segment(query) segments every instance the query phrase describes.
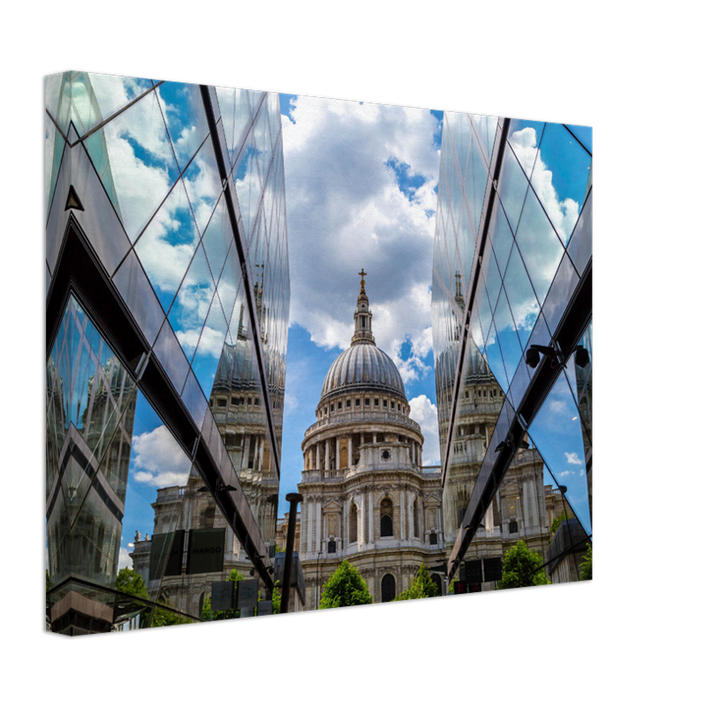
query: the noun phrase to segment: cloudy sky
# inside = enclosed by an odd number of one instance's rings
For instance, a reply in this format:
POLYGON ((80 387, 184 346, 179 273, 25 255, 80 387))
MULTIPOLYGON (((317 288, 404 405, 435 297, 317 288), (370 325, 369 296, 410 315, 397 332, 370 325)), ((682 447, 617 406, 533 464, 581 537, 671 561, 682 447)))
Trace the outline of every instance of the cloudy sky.
POLYGON ((354 327, 353 316, 360 285, 359 271, 364 268, 376 342, 394 361, 402 374, 414 419, 420 423, 425 437, 424 464, 439 463, 433 368, 430 308, 432 259, 442 114, 434 111, 366 103, 282 95, 281 100, 290 267, 292 289, 281 483, 281 498, 298 484, 302 467, 300 445, 305 429, 315 421, 314 413, 325 374, 333 360, 349 346, 354 327))

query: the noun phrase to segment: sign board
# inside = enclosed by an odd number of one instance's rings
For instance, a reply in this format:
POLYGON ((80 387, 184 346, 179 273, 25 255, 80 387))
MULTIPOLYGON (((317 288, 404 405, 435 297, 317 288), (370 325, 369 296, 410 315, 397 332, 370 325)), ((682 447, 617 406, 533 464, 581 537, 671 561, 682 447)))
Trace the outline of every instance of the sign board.
POLYGON ((482 560, 469 560, 465 562, 465 580, 469 583, 478 583, 482 582, 482 560))
POLYGON ((228 611, 232 610, 232 603, 234 586, 233 582, 226 581, 212 582, 211 605, 211 611, 228 611))
POLYGON ((502 576, 502 558, 498 557, 494 558, 488 558, 484 560, 484 565, 485 581, 499 581, 502 576))
POLYGON ((255 607, 258 601, 259 581, 256 577, 255 579, 243 580, 238 582, 237 607, 240 608, 255 607))
POLYGON ((257 616, 271 615, 273 610, 272 601, 259 601, 258 604, 258 609, 257 616))
POLYGON ((182 571, 182 563, 184 536, 184 530, 178 530, 173 533, 154 534, 151 541, 149 576, 150 581, 162 579, 163 576, 179 576, 182 571))
POLYGON ((187 574, 193 574, 219 572, 223 571, 223 564, 225 541, 225 528, 218 529, 195 529, 189 531, 189 537, 187 567, 187 574))

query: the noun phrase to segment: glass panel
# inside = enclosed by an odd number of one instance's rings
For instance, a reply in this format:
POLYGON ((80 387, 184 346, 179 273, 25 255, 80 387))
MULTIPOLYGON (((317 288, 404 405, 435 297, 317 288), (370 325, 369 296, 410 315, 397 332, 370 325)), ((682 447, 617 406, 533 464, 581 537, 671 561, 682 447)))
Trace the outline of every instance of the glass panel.
POLYGON ((186 166, 209 133, 209 129, 201 96, 199 86, 192 84, 169 82, 163 82, 157 90, 159 103, 172 143, 173 148, 180 170, 184 170, 186 166))
POLYGON ((212 278, 205 254, 202 248, 198 248, 169 313, 168 318, 187 356, 188 360, 192 360, 215 290, 215 284, 212 278))
MULTIPOLYGON (((494 325, 498 334, 499 342, 506 370, 510 377, 515 370, 522 354, 522 350, 505 292, 504 287, 500 294, 497 307, 494 318, 494 325)), ((503 390, 507 391, 507 384, 503 386, 503 390)))
POLYGON ((585 460, 590 520, 592 521, 592 397, 592 322, 583 334, 579 344, 584 350, 580 350, 573 357, 575 375, 577 390, 577 400, 582 432, 585 460))
POLYGON ((224 198, 220 198, 203 237, 202 242, 214 281, 218 282, 229 250, 233 241, 233 234, 228 215, 226 202, 224 198))
POLYGON ((543 305, 543 313, 546 321, 551 331, 555 331, 575 289, 579 281, 577 273, 571 263, 569 256, 566 253, 558 269, 549 293, 543 305))
POLYGON ((521 169, 512 150, 506 148, 504 157, 499 186, 499 197, 506 214, 511 230, 515 233, 528 189, 528 181, 521 169))
POLYGON ((527 178, 530 179, 536 160, 538 152, 537 148, 540 143, 544 129, 546 123, 533 121, 519 120, 512 120, 510 124, 508 140, 527 178))
MULTIPOLYGON (((509 254, 514 242, 514 238, 507 222, 507 219, 502 208, 496 207, 493 211, 488 231, 488 236, 499 267, 500 271, 504 273, 507 263, 509 254)), ((486 244, 485 253, 490 252, 486 244)))
POLYGON ((192 360, 192 368, 201 388, 205 393, 209 397, 218 365, 219 358, 227 335, 228 326, 223 313, 219 298, 216 293, 210 308, 192 360))
POLYGON ((578 519, 587 533, 591 533, 590 511, 588 497, 588 484, 586 475, 584 446, 579 413, 572 390, 577 388, 573 366, 568 366, 558 379, 529 428, 529 434, 541 453, 554 480, 567 488, 565 499, 571 511, 578 519))
POLYGON ((540 308, 531 285, 523 262, 518 250, 514 245, 508 264, 504 280, 505 289, 522 348, 524 347, 535 324, 540 308))
POLYGON ((112 179, 120 205, 120 215, 130 240, 134 242, 177 180, 179 173, 155 93, 152 92, 141 99, 105 126, 102 131, 112 174, 112 179))
POLYGON ((592 158, 563 125, 548 123, 543 134, 539 157, 536 162, 532 175, 531 183, 551 221, 564 243, 568 242, 584 200, 589 177, 592 158))
POLYGON ((474 125, 479 138, 479 145, 485 162, 489 169, 494 144, 496 131, 498 123, 498 118, 489 116, 471 116, 474 125))
POLYGON ((185 171, 183 178, 195 218, 198 230, 203 233, 207 225, 216 203, 221 194, 222 186, 219 178, 212 141, 207 139, 185 171))
POLYGON ((113 277, 113 281, 148 341, 154 341, 164 320, 163 312, 161 306, 153 296, 153 291, 134 251, 131 251, 113 277))
POLYGON ((569 254, 578 273, 582 274, 592 254, 592 222, 593 202, 592 191, 590 191, 567 248, 568 255, 569 254))
POLYGON ((146 79, 100 74, 88 74, 102 119, 106 120, 124 107, 131 101, 152 87, 152 82, 146 79))
POLYGON ((517 230, 516 241, 531 279, 538 301, 543 302, 564 252, 563 247, 545 213, 532 192, 529 195, 517 230))
POLYGON ((165 311, 169 309, 174 299, 181 281, 187 270, 199 241, 199 235, 194 221, 183 181, 180 180, 147 226, 135 246, 135 250, 165 311))
POLYGON ((490 371, 486 361, 473 340, 468 340, 465 368, 457 405, 453 439, 451 447, 443 496, 444 530, 446 546, 452 546, 461 530, 464 517, 494 428, 504 400, 500 387, 490 371))

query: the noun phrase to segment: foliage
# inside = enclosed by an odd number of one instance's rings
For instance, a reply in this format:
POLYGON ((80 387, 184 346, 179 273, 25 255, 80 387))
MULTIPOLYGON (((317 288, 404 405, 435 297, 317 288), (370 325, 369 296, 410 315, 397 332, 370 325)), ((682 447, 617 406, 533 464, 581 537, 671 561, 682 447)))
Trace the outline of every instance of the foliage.
POLYGON ((173 609, 175 608, 168 602, 160 601, 156 607, 153 616, 152 627, 159 627, 195 623, 192 619, 188 617, 179 615, 173 609))
POLYGON ((365 582, 356 568, 344 559, 337 569, 330 577, 322 590, 322 598, 318 609, 332 608, 373 603, 372 597, 365 582))
POLYGON ((508 551, 504 559, 502 576, 498 584, 498 589, 514 588, 539 585, 551 584, 542 568, 543 563, 541 555, 529 549, 522 539, 508 551))
POLYGON ((564 520, 570 520, 573 516, 564 509, 552 522, 550 529, 550 538, 551 541, 560 525, 564 520))
POLYGON ((127 568, 123 568, 118 573, 116 580, 116 588, 121 592, 142 598, 147 599, 149 595, 144 581, 141 575, 134 570, 127 568))
POLYGON ((592 580, 592 547, 589 542, 587 545, 587 552, 583 557, 583 561, 580 565, 580 569, 579 578, 581 581, 586 580, 592 580))
POLYGON ((274 583, 272 595, 272 614, 280 614, 282 592, 279 580, 274 583))
POLYGON ((433 581, 428 570, 422 563, 417 575, 409 588, 394 598, 393 601, 405 600, 434 597, 438 595, 437 586, 433 581))

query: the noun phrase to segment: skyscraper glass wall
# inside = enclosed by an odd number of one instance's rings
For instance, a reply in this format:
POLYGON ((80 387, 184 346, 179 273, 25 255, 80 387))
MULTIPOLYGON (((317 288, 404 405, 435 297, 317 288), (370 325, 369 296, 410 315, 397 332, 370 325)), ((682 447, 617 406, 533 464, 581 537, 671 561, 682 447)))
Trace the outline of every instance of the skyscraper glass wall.
POLYGON ((592 457, 591 430, 592 367, 592 132, 586 127, 461 114, 444 113, 432 290, 433 328, 447 542, 454 542, 448 561, 448 576, 460 579, 469 557, 479 560, 473 570, 478 589, 498 587, 502 561, 509 548, 522 541, 541 556, 544 575, 552 582, 576 580, 591 540, 592 457))
POLYGON ((45 135, 47 426, 47 505, 48 623, 52 630, 71 634, 198 620, 212 579, 221 578, 228 561, 244 560, 262 590, 272 590, 271 570, 277 510, 290 290, 287 247, 282 139, 278 96, 271 93, 67 71, 46 79, 45 135), (201 575, 204 582, 189 582, 190 575, 201 575), (206 560, 216 553, 221 562, 206 560))

